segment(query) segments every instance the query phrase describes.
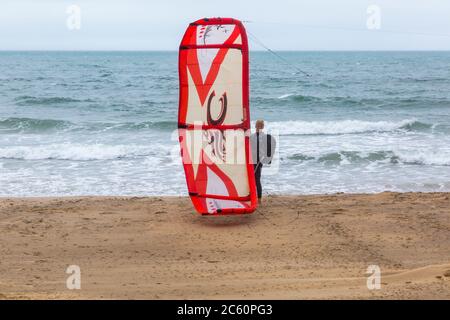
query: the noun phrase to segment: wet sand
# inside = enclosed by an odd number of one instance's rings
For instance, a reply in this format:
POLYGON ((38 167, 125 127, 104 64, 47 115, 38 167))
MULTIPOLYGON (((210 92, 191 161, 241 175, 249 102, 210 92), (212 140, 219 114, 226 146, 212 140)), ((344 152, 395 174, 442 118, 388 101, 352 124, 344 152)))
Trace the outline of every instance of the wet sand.
POLYGON ((202 217, 195 213, 188 198, 174 197, 90 197, 65 198, 0 198, 0 299, 233 299, 314 299, 363 299, 378 298, 401 299, 450 299, 450 193, 382 193, 373 195, 270 196, 253 215, 229 217, 202 217), (66 286, 66 267, 77 264, 81 269, 81 290, 68 290, 66 286), (378 265, 381 270, 381 290, 368 290, 366 271, 369 265, 378 265))

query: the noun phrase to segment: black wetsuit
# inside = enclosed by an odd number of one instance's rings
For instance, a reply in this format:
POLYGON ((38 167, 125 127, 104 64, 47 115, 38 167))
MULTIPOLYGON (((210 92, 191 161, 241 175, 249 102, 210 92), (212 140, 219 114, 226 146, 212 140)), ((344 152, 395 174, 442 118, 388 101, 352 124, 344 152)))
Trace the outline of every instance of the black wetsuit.
POLYGON ((258 199, 261 199, 262 197, 262 192, 261 177, 262 163, 257 162, 259 163, 258 164, 254 164, 255 180, 256 181, 257 195, 258 199))
POLYGON ((257 195, 257 196, 259 200, 262 196, 261 174, 262 166, 263 165, 260 161, 259 156, 259 132, 257 132, 256 134, 257 140, 256 138, 257 144, 257 149, 256 153, 257 155, 256 164, 254 164, 255 180, 256 181, 257 195))
POLYGON ((270 165, 272 161, 273 155, 275 151, 276 145, 276 141, 270 134, 266 134, 262 132, 257 132, 253 134, 250 137, 252 149, 252 159, 254 162, 254 170, 256 186, 258 199, 261 199, 262 195, 261 174, 262 168, 264 164, 270 165))

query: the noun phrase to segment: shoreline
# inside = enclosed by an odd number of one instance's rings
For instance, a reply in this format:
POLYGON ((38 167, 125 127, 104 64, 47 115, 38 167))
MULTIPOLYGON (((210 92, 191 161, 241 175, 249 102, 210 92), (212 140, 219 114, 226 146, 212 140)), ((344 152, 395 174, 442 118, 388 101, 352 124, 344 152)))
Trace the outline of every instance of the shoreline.
MULTIPOLYGON (((144 198, 148 199, 157 198, 180 199, 189 199, 188 195, 141 195, 137 194, 125 195, 116 194, 100 195, 85 195, 82 194, 78 195, 42 195, 22 196, 0 195, 0 200, 24 200, 28 199, 32 200, 41 199, 70 199, 74 198, 79 199, 86 199, 97 198, 101 199, 105 198, 110 199, 140 199, 144 198)), ((393 191, 387 190, 385 191, 363 192, 352 193, 350 192, 316 193, 306 194, 297 193, 299 194, 292 193, 274 194, 276 193, 268 194, 263 194, 263 199, 282 197, 290 198, 291 197, 310 197, 355 196, 372 196, 388 194, 408 195, 409 194, 433 194, 450 195, 450 191, 393 191)))
POLYGON ((0 197, 0 299, 294 299, 385 299, 450 299, 450 192, 412 192, 404 193, 384 192, 375 194, 273 195, 266 197, 262 207, 251 215, 218 217, 201 216, 195 212, 188 197, 170 196, 151 197, 129 196, 0 197), (66 268, 70 265, 79 265, 81 269, 81 290, 68 290, 66 268), (381 290, 368 290, 366 270, 369 265, 378 265, 381 270, 381 290))

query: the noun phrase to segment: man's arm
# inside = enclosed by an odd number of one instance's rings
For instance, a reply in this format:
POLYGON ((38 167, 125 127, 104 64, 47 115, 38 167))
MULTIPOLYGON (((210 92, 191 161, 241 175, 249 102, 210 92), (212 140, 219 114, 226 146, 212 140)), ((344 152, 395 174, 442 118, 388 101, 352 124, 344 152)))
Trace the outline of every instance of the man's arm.
POLYGON ((268 163, 270 165, 272 161, 275 152, 276 146, 276 140, 269 134, 267 134, 267 157, 270 159, 268 163))

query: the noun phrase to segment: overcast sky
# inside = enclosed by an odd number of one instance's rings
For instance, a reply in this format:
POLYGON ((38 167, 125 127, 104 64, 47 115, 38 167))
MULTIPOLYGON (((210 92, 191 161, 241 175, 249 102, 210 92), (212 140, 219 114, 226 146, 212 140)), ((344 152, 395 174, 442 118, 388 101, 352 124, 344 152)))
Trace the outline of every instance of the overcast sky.
MULTIPOLYGON (((295 0, 159 0, 0 0, 0 50, 176 50, 188 23, 200 18, 217 16, 230 17, 248 21, 245 28, 270 47, 277 50, 450 50, 450 0, 311 0, 307 1, 295 0), (70 5, 76 5, 81 9, 80 20, 81 29, 70 30, 67 25, 76 26, 76 19, 66 11, 70 5), (375 11, 366 12, 371 5, 376 5, 375 11), (381 29, 369 30, 367 26, 369 20, 369 27, 381 29)), ((262 49, 252 42, 252 49, 262 49)))

